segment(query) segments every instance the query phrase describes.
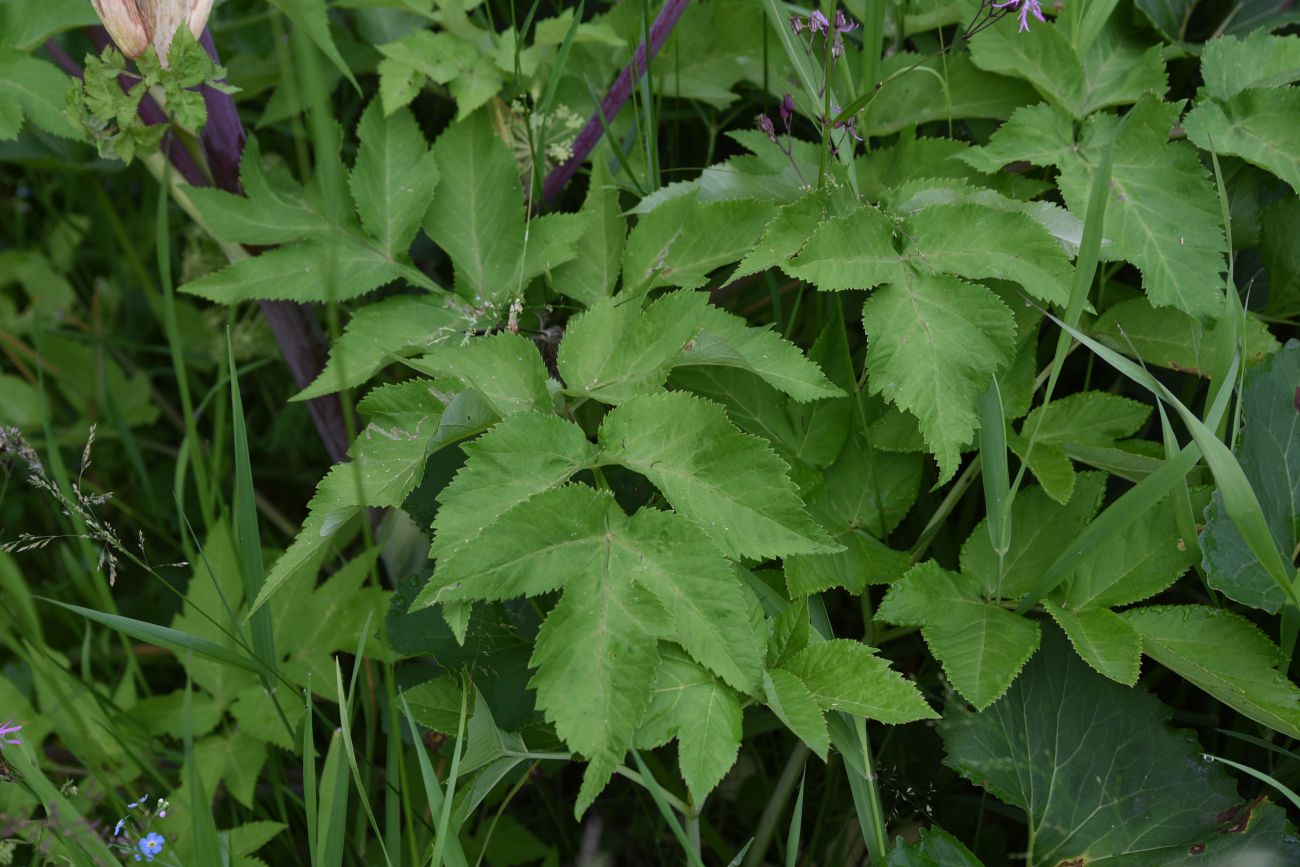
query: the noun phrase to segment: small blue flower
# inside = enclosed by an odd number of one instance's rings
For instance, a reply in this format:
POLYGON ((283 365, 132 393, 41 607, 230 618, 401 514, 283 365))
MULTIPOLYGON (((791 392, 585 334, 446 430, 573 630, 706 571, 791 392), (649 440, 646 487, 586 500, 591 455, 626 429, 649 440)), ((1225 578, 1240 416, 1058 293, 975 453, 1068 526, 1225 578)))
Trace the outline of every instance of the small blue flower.
POLYGON ((126 818, 121 818, 117 823, 114 828, 112 835, 112 837, 116 837, 120 836, 126 821, 126 818))
MULTIPOLYGON (((162 850, 166 839, 162 835, 155 832, 151 832, 140 840, 137 845, 145 860, 152 861, 155 855, 159 854, 162 850)), ((140 856, 136 856, 138 861, 140 856)))

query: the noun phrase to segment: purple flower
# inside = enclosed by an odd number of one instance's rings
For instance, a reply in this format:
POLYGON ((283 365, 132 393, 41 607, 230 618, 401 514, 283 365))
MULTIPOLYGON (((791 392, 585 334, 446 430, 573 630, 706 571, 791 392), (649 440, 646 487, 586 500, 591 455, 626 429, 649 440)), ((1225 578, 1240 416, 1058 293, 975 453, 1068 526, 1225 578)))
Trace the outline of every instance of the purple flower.
POLYGON ((765 114, 756 115, 755 121, 757 128, 773 142, 777 141, 774 125, 770 117, 765 114))
POLYGON ((1018 11, 1020 19, 1019 33, 1029 31, 1028 15, 1032 13, 1038 21, 1046 22, 1041 10, 1040 0, 1005 0, 998 2, 990 2, 991 8, 1000 9, 1007 9, 1011 11, 1018 11))
POLYGON ((820 10, 816 10, 808 17, 808 26, 813 33, 817 33, 829 31, 830 27, 830 22, 820 10))
POLYGON ((23 725, 14 725, 12 720, 8 720, 2 725, 0 725, 0 743, 11 745, 17 745, 22 744, 20 740, 15 738, 11 739, 4 736, 20 731, 23 725))
POLYGON ((787 131, 790 131, 792 119, 795 108, 794 100, 790 94, 785 94, 780 104, 779 113, 781 119, 787 131))
POLYGON ((800 35, 807 25, 807 22, 802 17, 796 16, 791 16, 791 26, 792 32, 796 35, 800 35))
POLYGON ((854 21, 850 21, 841 10, 837 10, 836 13, 834 29, 838 33, 848 33, 858 28, 859 24, 854 21))

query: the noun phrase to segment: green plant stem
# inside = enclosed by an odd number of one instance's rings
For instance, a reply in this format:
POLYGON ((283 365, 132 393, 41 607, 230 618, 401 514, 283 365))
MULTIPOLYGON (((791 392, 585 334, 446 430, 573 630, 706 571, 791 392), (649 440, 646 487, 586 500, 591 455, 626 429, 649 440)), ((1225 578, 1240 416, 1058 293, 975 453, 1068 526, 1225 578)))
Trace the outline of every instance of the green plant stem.
POLYGON ((801 740, 791 752, 779 776, 755 829, 753 842, 743 862, 743 867, 757 867, 761 864, 768 849, 778 821, 786 806, 802 772, 810 750, 801 740))

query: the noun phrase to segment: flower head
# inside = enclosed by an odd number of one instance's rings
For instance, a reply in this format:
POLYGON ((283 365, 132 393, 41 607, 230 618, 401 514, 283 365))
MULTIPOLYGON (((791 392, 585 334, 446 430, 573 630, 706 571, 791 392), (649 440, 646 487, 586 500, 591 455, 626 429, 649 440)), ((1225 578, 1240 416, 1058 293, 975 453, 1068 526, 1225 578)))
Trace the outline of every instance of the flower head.
POLYGON ((15 738, 11 739, 4 736, 20 731, 23 727, 20 725, 14 725, 12 720, 8 720, 2 725, 0 725, 0 743, 12 745, 17 745, 22 744, 20 740, 15 738))
POLYGON ((1041 22, 1045 21, 1041 8, 1040 0, 1003 0, 999 2, 994 1, 989 3, 993 9, 1007 9, 1014 12, 1018 12, 1020 20, 1019 32, 1025 32, 1029 31, 1028 15, 1033 14, 1036 19, 1041 22))
POLYGON ((837 33, 848 33, 858 28, 859 24, 855 21, 850 21, 844 14, 842 10, 837 10, 835 18, 834 28, 837 33))
POLYGON ((772 141, 776 143, 775 127, 770 117, 765 114, 760 114, 756 116, 755 121, 757 128, 772 141))
POLYGON ((202 34, 212 7, 212 0, 91 0, 95 10, 119 49, 128 57, 134 58, 142 54, 149 45, 153 45, 163 66, 167 66, 170 46, 175 33, 182 24, 187 25, 196 39, 202 34))
POLYGON ((154 857, 162 851, 166 839, 162 835, 155 832, 152 832, 140 839, 137 846, 146 861, 152 861, 154 857))
POLYGON ((814 10, 808 19, 808 25, 810 30, 814 33, 827 32, 830 27, 830 22, 820 10, 814 10))

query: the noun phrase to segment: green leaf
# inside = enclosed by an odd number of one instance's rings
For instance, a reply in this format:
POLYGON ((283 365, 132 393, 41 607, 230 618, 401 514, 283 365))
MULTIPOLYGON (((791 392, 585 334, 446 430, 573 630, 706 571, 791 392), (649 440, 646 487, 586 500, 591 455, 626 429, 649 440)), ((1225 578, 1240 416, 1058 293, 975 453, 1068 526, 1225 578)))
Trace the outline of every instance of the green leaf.
POLYGON ((619 204, 619 189, 613 182, 605 161, 595 160, 586 197, 581 213, 590 215, 578 245, 577 255, 571 260, 556 267, 552 274, 552 286, 559 292, 588 307, 612 295, 620 273, 627 233, 627 224, 619 204))
POLYGON ((1187 605, 1183 606, 1153 606, 1130 610, 1120 615, 1141 634, 1144 653, 1247 717, 1291 738, 1300 737, 1300 691, 1285 673, 1286 659, 1266 635, 1243 617, 1225 609, 1187 605))
POLYGON ((908 256, 921 269, 937 274, 950 273, 969 279, 994 278, 1018 283, 1031 295, 1043 301, 1063 307, 1068 301, 1072 270, 1068 259, 1060 246, 1045 229, 1026 214, 975 204, 928 207, 912 215, 907 224, 908 256))
POLYGON ((454 265, 456 291, 476 306, 502 305, 521 291, 525 213, 517 166, 506 144, 497 136, 487 112, 482 110, 446 128, 433 147, 440 176, 423 226, 429 237, 447 253, 454 265))
MULTIPOLYGON (((1216 318, 1222 309, 1223 253, 1226 249, 1221 210, 1214 188, 1195 148, 1185 142, 1170 141, 1169 132, 1178 121, 1178 106, 1145 97, 1129 114, 1115 143, 1110 197, 1106 212, 1106 234, 1114 243, 1101 249, 1105 258, 1129 260, 1142 271, 1144 289, 1154 306, 1171 306, 1197 317, 1216 318)), ((1076 153, 1061 166, 1060 188, 1069 208, 1082 214, 1095 167, 1076 153)), ((1085 125, 1081 152, 1091 161, 1111 137, 1109 118, 1100 115, 1085 125)))
POLYGON ((762 686, 765 703, 787 728, 804 742, 823 761, 827 761, 829 746, 829 737, 824 713, 801 680, 789 671, 778 668, 764 673, 762 686))
POLYGON ((539 351, 533 342, 519 334, 502 332, 485 337, 473 338, 463 345, 437 347, 433 352, 407 363, 414 368, 431 375, 453 377, 481 393, 496 412, 503 417, 520 412, 551 409, 551 400, 548 385, 549 377, 539 351))
POLYGON ((976 579, 981 592, 986 596, 1000 595, 1005 598, 1017 598, 1025 594, 1060 553, 1062 539, 1074 538, 1090 522, 1100 506, 1105 492, 1105 475, 1101 473, 1085 473, 1066 505, 1053 501, 1042 488, 1029 487, 1021 490, 1015 498, 1010 515, 1011 530, 1010 547, 1001 559, 995 551, 987 527, 987 518, 979 523, 967 538, 961 549, 961 567, 963 572, 976 579))
POLYGON ((1200 746, 1190 734, 1166 729, 1168 710, 1147 694, 1103 679, 1078 660, 1056 629, 1048 629, 1042 650, 1003 699, 988 710, 973 714, 954 704, 939 727, 948 753, 945 762, 969 781, 984 788, 1000 800, 1026 813, 1033 842, 1028 867, 1067 864, 1078 859, 1120 865, 1234 863, 1233 857, 1207 862, 1216 846, 1253 848, 1261 857, 1288 860, 1297 843, 1262 822, 1239 833, 1224 833, 1219 814, 1240 802, 1233 779, 1222 769, 1203 762, 1200 746), (1206 855, 1187 858, 1193 845, 1206 845, 1206 855))
MULTIPOLYGON (((1272 173, 1290 184, 1293 190, 1300 194, 1300 161, 1293 144, 1300 132, 1300 87, 1288 87, 1274 90, 1245 90, 1225 102, 1201 101, 1186 117, 1183 124, 1189 138, 1203 149, 1219 154, 1237 156, 1272 173)), ((1300 37, 1290 37, 1299 43, 1300 37)))
POLYGON ((889 667, 888 662, 877 654, 875 649, 859 642, 845 639, 834 639, 810 645, 783 663, 783 669, 801 681, 818 705, 825 710, 835 710, 887 723, 896 724, 937 717, 915 686, 889 667))
POLYGON ((309 567, 341 528, 366 507, 400 506, 419 480, 429 454, 438 447, 463 435, 464 428, 486 427, 488 411, 476 398, 462 394, 453 399, 441 414, 432 408, 400 419, 389 417, 378 418, 363 431, 351 448, 352 462, 335 465, 321 481, 308 506, 308 516, 294 541, 275 563, 249 613, 258 608, 283 585, 309 567))
POLYGON ((799 553, 817 553, 837 549, 825 531, 810 519, 789 477, 786 464, 758 440, 733 428, 719 405, 680 392, 634 398, 608 414, 598 431, 602 462, 620 464, 642 474, 653 482, 677 511, 696 522, 729 557, 768 557, 799 553))
POLYGON ((470 324, 466 315, 442 299, 424 295, 400 295, 361 307, 353 313, 339 338, 333 343, 327 363, 315 380, 293 399, 307 400, 366 383, 386 365, 398 359, 425 352, 437 345, 461 337, 470 324))
MULTIPOLYGON (((1297 391, 1300 387, 1300 342, 1292 341, 1262 364, 1247 371, 1240 399, 1245 423, 1236 441, 1236 455, 1248 482, 1257 494, 1275 544, 1291 560, 1300 543, 1300 409, 1297 405, 1297 391)), ((1283 593, 1258 560, 1227 513, 1221 493, 1217 492, 1205 513, 1205 527, 1200 541, 1209 584, 1240 603, 1275 613, 1284 602, 1283 593)))
POLYGON ((735 687, 749 692, 756 689, 765 649, 762 630, 751 621, 751 600, 733 569, 695 526, 675 513, 646 509, 627 519, 608 493, 597 493, 584 486, 574 485, 538 494, 506 512, 484 532, 452 549, 440 560, 434 578, 416 600, 412 608, 436 602, 507 599, 523 595, 531 596, 556 590, 583 576, 598 575, 601 581, 640 586, 669 620, 659 619, 657 629, 673 636, 693 657, 735 687))
POLYGON ((83 136, 66 118, 66 95, 72 80, 54 65, 8 47, 0 47, 0 141, 17 138, 24 115, 33 125, 51 134, 68 139, 80 140, 83 136))
MULTIPOLYGON (((1300 232, 1300 199, 1288 197, 1262 210, 1259 251, 1268 275, 1270 288, 1266 311, 1274 316, 1293 317, 1300 312, 1300 246, 1292 242, 1300 232)), ((1247 344, 1261 326, 1257 319, 1247 316, 1247 344)))
POLYGON ((270 0, 292 20, 296 27, 301 28, 332 64, 353 86, 359 93, 360 89, 349 66, 340 54, 331 34, 328 13, 325 0, 270 0))
POLYGON ((708 274, 716 269, 739 260, 751 249, 774 212, 773 205, 767 200, 745 199, 698 204, 694 194, 672 199, 641 218, 628 236, 623 261, 624 293, 639 294, 661 286, 677 286, 689 289, 700 288, 708 282, 708 274))
POLYGON ((810 360, 795 346, 769 327, 752 327, 744 318, 712 306, 705 306, 698 312, 702 331, 686 345, 676 363, 680 366, 728 366, 750 371, 778 390, 801 402, 844 396, 843 390, 829 382, 816 363, 810 360))
POLYGON ((993 133, 986 146, 970 148, 956 156, 976 169, 987 172, 997 172, 1010 163, 1022 160, 1038 165, 1062 165, 1068 158, 1073 144, 1074 134, 1073 120, 1069 114, 1052 105, 1044 103, 1020 108, 993 133))
POLYGON ((240 180, 244 195, 240 196, 212 187, 184 187, 185 194, 199 210, 204 225, 223 241, 240 244, 265 245, 295 241, 305 238, 328 239, 336 229, 332 223, 303 199, 301 188, 285 181, 274 185, 263 171, 259 146, 256 139, 249 139, 240 161, 240 180))
POLYGON ((1129 519, 1121 530, 1076 565, 1070 578, 1056 594, 1062 605, 1074 611, 1122 606, 1146 599, 1169 587, 1193 565, 1195 546, 1180 538, 1174 498, 1167 496, 1154 506, 1129 519))
POLYGON ((583 213, 568 214, 554 213, 532 219, 527 226, 524 257, 522 265, 523 283, 526 284, 534 278, 552 273, 554 269, 572 260, 577 254, 577 245, 585 230, 589 216, 583 213))
POLYGON ((1167 89, 1160 49, 1130 35, 1113 15, 1081 57, 1058 22, 1039 24, 1023 34, 1010 27, 997 26, 984 29, 971 42, 971 56, 976 66, 988 71, 1025 79, 1046 99, 1081 120, 1105 106, 1132 104, 1147 94, 1161 94, 1167 89))
POLYGON ((776 267, 782 267, 801 250, 810 237, 826 219, 829 205, 829 195, 821 191, 810 191, 796 201, 783 205, 765 227, 762 235, 731 276, 732 280, 776 267))
POLYGON ((503 82, 503 76, 490 56, 465 39, 451 33, 416 30, 397 41, 375 46, 385 57, 378 64, 380 96, 386 113, 392 113, 409 103, 423 88, 426 78, 448 87, 457 105, 456 122, 463 121, 496 94, 503 82))
POLYGON ((888 867, 983 867, 982 863, 956 838, 937 826, 920 829, 918 841, 910 843, 904 842, 901 837, 889 856, 888 867))
POLYGON ((1094 670, 1110 679, 1127 686, 1135 685, 1139 675, 1142 644, 1141 638, 1133 626, 1108 609, 1100 608, 1081 611, 1071 611, 1046 600, 1042 604, 1067 636, 1078 655, 1094 670))
POLYGON ((431 200, 439 175, 432 153, 413 115, 404 109, 385 115, 377 98, 372 100, 358 123, 357 133, 361 143, 355 163, 349 177, 350 187, 363 225, 390 259, 406 255, 431 200))
POLYGON ((1249 33, 1242 38, 1223 36, 1206 42, 1201 53, 1201 72, 1209 94, 1218 101, 1228 101, 1243 91, 1253 88, 1274 88, 1300 80, 1300 35, 1272 35, 1263 28, 1249 33))
MULTIPOLYGON (((1035 93, 1028 83, 988 73, 978 68, 967 53, 946 52, 943 56, 930 58, 908 51, 896 51, 880 64, 879 76, 883 79, 919 63, 918 68, 894 79, 879 91, 866 112, 866 121, 859 128, 874 137, 887 136, 920 124, 934 121, 945 122, 955 118, 983 118, 1004 119, 1019 107, 1035 100, 1035 93)), ((962 11, 963 23, 970 20, 970 12, 962 11)))
POLYGON ((1024 665, 1039 647, 1040 625, 984 600, 974 578, 946 571, 930 560, 914 567, 900 580, 891 586, 877 612, 877 619, 900 625, 920 626, 927 645, 940 662, 953 686, 978 709, 986 708, 1004 694, 1024 665))
POLYGON ((916 416, 927 445, 935 453, 940 469, 940 483, 949 480, 956 472, 961 447, 970 440, 976 429, 975 398, 989 385, 995 372, 1010 361, 1016 327, 1011 311, 988 288, 945 275, 918 275, 877 290, 864 305, 863 321, 869 340, 867 361, 870 390, 916 416))
POLYGON ((440 505, 433 523, 435 538, 431 554, 436 557, 479 536, 500 516, 534 495, 563 484, 577 471, 594 463, 596 450, 579 427, 556 416, 528 412, 511 416, 463 447, 467 457, 465 465, 438 495, 440 505))
MULTIPOLYGON (((1154 307, 1147 300, 1140 298, 1112 305, 1092 326, 1089 332, 1114 350, 1138 357, 1146 363, 1208 377, 1212 371, 1224 369, 1227 359, 1221 358, 1223 341, 1219 339, 1218 324, 1207 328, 1195 317, 1176 310, 1154 307)), ((1276 351, 1280 344, 1269 332, 1267 326, 1252 314, 1247 314, 1243 336, 1245 364, 1255 363, 1276 351)))
POLYGON ((669 371, 701 329, 708 304, 706 293, 684 291, 667 294, 655 300, 642 311, 639 298, 605 298, 569 322, 558 353, 557 366, 571 393, 587 395, 605 403, 619 404, 637 395, 661 391, 669 371))
POLYGON ((821 290, 866 289, 885 283, 904 282, 909 275, 902 256, 895 248, 893 238, 895 226, 892 220, 878 208, 864 207, 844 216, 822 222, 803 246, 795 260, 783 267, 790 275, 814 283, 821 290))
POLYGON ((741 740, 742 709, 736 693, 679 652, 666 647, 662 651, 650 703, 637 738, 638 748, 658 746, 675 737, 678 742, 679 766, 693 802, 701 804, 736 762, 741 740))
POLYGON ((0 8, 0 33, 5 34, 4 41, 25 52, 35 49, 55 34, 78 28, 96 25, 100 22, 93 7, 76 0, 12 0, 0 8))
POLYGON ((378 250, 355 239, 337 234, 330 242, 293 244, 265 251, 259 255, 237 261, 222 269, 181 286, 181 291, 227 305, 252 300, 284 300, 325 302, 350 300, 407 276, 408 272, 378 250))

